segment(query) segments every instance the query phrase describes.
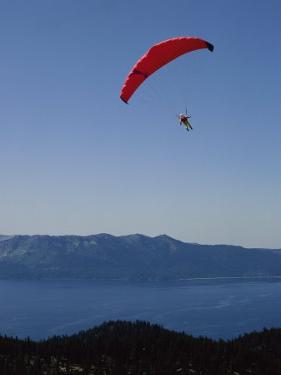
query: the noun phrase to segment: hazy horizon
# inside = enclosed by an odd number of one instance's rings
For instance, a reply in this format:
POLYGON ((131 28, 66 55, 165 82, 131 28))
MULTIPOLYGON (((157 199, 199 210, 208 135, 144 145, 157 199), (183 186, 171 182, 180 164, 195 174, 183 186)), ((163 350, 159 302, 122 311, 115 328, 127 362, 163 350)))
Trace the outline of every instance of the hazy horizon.
POLYGON ((251 248, 273 250, 281 250, 281 246, 273 248, 271 247, 263 247, 245 246, 240 244, 234 243, 221 243, 223 242, 214 243, 194 242, 186 240, 182 240, 171 235, 165 233, 153 234, 148 235, 148 234, 136 232, 137 233, 130 233, 116 234, 104 232, 97 233, 80 234, 72 233, 17 233, 10 233, 6 234, 4 233, 0 233, 0 236, 5 236, 9 237, 18 236, 49 236, 53 237, 74 236, 84 237, 102 235, 107 235, 115 237, 122 237, 139 235, 151 238, 154 238, 162 236, 167 236, 175 240, 186 243, 202 245, 219 245, 236 246, 240 246, 246 248, 251 248))

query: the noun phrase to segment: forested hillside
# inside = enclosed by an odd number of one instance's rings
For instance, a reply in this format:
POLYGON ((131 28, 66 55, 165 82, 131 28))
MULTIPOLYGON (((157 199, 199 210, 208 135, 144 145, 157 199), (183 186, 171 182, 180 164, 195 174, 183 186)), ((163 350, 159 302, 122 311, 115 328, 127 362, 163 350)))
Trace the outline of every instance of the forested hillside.
POLYGON ((53 337, 45 341, 35 342, 28 340, 19 340, 15 338, 0 337, 0 375, 58 375, 63 374, 72 375, 77 374, 94 375, 200 375, 281 375, 281 329, 271 329, 248 334, 231 341, 214 341, 204 337, 196 338, 185 334, 166 330, 157 325, 152 325, 146 322, 136 322, 116 321, 106 323, 96 328, 67 337, 53 337))

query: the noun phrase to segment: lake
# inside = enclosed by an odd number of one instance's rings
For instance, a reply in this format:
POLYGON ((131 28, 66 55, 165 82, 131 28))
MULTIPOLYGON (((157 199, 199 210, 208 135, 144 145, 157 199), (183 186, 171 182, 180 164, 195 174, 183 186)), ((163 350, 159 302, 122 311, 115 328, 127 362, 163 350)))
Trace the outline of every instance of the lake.
POLYGON ((217 339, 222 338, 228 339, 250 331, 274 327, 281 327, 281 278, 275 278, 241 278, 218 278, 216 279, 197 279, 172 282, 132 283, 121 281, 57 281, 6 281, 0 280, 0 333, 24 338, 28 336, 34 339, 39 339, 54 335, 71 334, 83 329, 88 329, 105 321, 118 319, 127 320, 144 320, 160 324, 165 328, 181 331, 197 336, 202 335, 217 339))

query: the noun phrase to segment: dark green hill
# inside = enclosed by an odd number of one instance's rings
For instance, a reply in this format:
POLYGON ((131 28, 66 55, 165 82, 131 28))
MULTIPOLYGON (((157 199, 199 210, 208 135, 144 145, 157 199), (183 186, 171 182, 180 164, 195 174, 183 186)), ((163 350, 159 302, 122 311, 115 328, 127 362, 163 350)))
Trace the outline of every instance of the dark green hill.
POLYGON ((146 322, 133 322, 118 321, 106 323, 96 328, 67 337, 53 337, 47 340, 39 342, 33 342, 29 340, 18 340, 14 338, 0 337, 0 375, 82 374, 86 375, 178 375, 188 374, 199 375, 279 375, 281 371, 281 329, 272 329, 257 333, 248 334, 231 341, 214 341, 203 337, 195 338, 182 333, 178 333, 164 329, 157 325, 152 325, 146 322))

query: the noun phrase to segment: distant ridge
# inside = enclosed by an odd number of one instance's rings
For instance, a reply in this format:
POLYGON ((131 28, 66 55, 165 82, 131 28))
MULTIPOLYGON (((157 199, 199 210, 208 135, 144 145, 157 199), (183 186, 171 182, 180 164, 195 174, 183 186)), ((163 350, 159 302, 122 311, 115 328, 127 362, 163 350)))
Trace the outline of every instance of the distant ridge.
POLYGON ((9 239, 15 236, 11 235, 0 235, 0 241, 9 239))
POLYGON ((136 234, 121 236, 115 236, 105 233, 86 236, 68 235, 54 236, 46 235, 16 235, 10 236, 0 235, 0 279, 11 279, 56 279, 60 278, 77 279, 109 279, 140 280, 174 280, 186 278, 209 277, 262 277, 281 276, 281 250, 248 248, 228 245, 204 245, 182 242, 164 234, 155 237, 151 237, 141 234, 136 234))

